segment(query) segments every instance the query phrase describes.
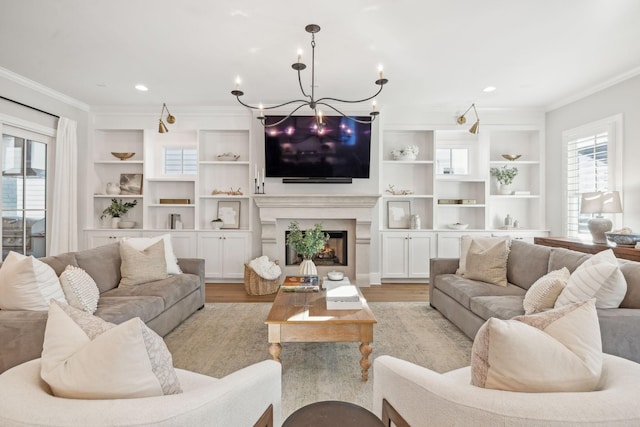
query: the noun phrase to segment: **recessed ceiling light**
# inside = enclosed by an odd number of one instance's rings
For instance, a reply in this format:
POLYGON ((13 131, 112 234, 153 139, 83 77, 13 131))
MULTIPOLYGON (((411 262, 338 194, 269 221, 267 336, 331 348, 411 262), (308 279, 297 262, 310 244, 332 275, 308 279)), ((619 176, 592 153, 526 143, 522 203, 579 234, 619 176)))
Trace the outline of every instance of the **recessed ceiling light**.
POLYGON ((137 90, 142 91, 148 91, 148 89, 145 85, 139 84, 138 83, 135 87, 137 90))
POLYGON ((483 91, 488 93, 491 92, 495 91, 497 88, 494 86, 488 86, 484 88, 483 91))

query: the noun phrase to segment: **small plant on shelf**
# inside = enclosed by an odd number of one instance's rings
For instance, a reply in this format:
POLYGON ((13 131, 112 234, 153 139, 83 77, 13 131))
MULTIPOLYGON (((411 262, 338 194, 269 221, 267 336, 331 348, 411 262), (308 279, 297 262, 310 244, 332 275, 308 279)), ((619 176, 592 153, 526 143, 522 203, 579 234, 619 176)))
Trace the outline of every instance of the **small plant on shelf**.
POLYGON ((505 165, 500 168, 493 167, 490 171, 491 175, 496 177, 499 184, 506 185, 511 185, 514 179, 518 173, 518 169, 515 167, 509 167, 505 165))
POLYGON ((288 227, 289 233, 286 240, 287 245, 291 246, 297 254, 301 255, 307 259, 310 259, 322 250, 329 239, 329 234, 323 232, 322 224, 315 224, 314 228, 303 231, 301 230, 297 221, 292 221, 288 227))
POLYGON ((220 218, 215 218, 211 220, 212 227, 215 229, 220 229, 223 225, 223 220, 220 218))
POLYGON ((119 218, 123 216, 131 209, 137 205, 137 200, 133 200, 132 202, 123 202, 122 198, 120 200, 113 198, 110 205, 102 212, 101 219, 103 219, 108 216, 114 218, 119 218))

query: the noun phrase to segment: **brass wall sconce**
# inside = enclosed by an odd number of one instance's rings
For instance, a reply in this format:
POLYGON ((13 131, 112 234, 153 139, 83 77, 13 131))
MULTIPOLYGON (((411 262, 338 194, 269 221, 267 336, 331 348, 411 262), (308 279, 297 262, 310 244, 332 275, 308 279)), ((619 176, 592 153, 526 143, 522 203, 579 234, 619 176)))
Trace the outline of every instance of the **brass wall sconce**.
POLYGON ((164 102, 163 105, 159 121, 159 127, 158 132, 161 133, 167 133, 168 129, 164 123, 162 119, 165 109, 167 112, 166 121, 170 124, 174 124, 176 120, 174 116, 169 112, 168 108, 164 102))
POLYGON ((473 109, 476 119, 475 123, 469 128, 469 132, 473 134, 478 134, 479 132, 479 119, 476 108, 474 103, 472 103, 470 107, 461 115, 457 117, 457 123, 461 125, 465 124, 466 122, 466 115, 473 107, 473 109))

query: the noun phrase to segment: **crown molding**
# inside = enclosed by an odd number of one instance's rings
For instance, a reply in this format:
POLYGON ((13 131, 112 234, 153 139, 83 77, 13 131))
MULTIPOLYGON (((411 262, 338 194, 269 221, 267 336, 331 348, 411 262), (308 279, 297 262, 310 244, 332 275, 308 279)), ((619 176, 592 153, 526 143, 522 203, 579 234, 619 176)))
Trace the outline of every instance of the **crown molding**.
POLYGON ((582 99, 608 88, 634 77, 640 75, 640 67, 638 67, 633 69, 607 80, 590 88, 557 101, 549 105, 545 108, 545 112, 550 112, 557 109, 582 99))
POLYGON ((68 105, 87 112, 90 111, 90 106, 76 99, 63 94, 41 84, 20 75, 2 67, 0 67, 0 77, 1 77, 56 100, 68 105))

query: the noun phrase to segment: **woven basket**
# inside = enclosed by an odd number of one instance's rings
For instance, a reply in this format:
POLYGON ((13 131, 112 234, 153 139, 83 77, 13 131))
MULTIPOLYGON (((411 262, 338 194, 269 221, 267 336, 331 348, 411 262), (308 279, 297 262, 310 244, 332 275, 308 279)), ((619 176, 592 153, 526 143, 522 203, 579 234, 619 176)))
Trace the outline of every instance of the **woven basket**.
POLYGON ((261 277, 247 264, 244 264, 244 284, 246 292, 250 295, 264 295, 276 293, 278 291, 280 284, 280 279, 278 278, 272 280, 268 280, 261 277))

